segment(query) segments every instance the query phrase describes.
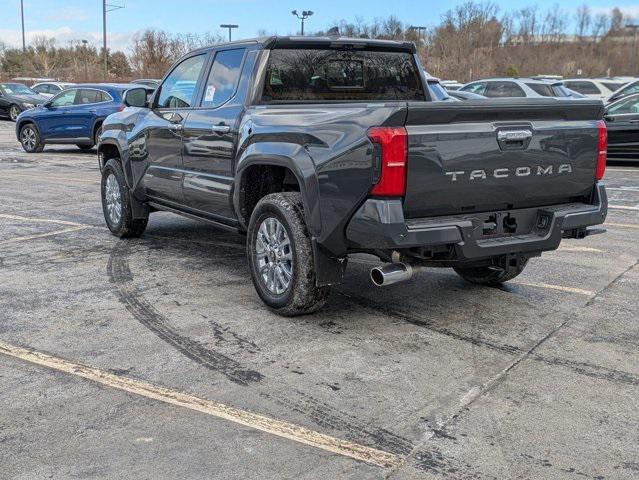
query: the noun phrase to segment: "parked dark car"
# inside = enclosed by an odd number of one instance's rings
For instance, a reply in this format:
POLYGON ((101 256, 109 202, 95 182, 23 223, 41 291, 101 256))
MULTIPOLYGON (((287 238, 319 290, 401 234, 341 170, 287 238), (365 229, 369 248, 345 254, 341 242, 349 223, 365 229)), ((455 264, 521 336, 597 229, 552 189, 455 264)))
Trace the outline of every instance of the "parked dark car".
POLYGON ((16 135, 24 150, 28 152, 40 152, 46 144, 74 144, 83 149, 89 149, 96 145, 103 121, 110 114, 124 109, 123 95, 127 90, 138 86, 129 84, 80 84, 64 90, 41 106, 24 112, 18 116, 16 123, 16 135))
POLYGON ((606 99, 606 103, 612 103, 624 97, 634 94, 639 93, 639 80, 635 80, 625 85, 613 92, 611 96, 606 99))
POLYGON ((471 92, 458 90, 448 91, 448 95, 456 99, 461 101, 472 100, 484 100, 488 98, 485 96, 471 92))
POLYGON ((137 80, 132 80, 130 83, 143 85, 151 87, 154 89, 160 84, 161 80, 159 79, 135 79, 137 80))
POLYGON ((608 129, 608 157, 612 160, 639 161, 639 94, 634 94, 622 98, 608 105, 606 109, 604 118, 608 129))
POLYGON ((25 85, 20 83, 0 83, 0 115, 8 116, 10 120, 15 121, 21 112, 34 108, 46 102, 48 99, 38 94, 25 85))
POLYGON ((139 106, 107 117, 98 148, 104 221, 113 234, 123 238, 143 235, 150 213, 161 209, 209 222, 225 229, 246 233, 249 270, 258 295, 271 308, 284 316, 314 312, 326 302, 332 286, 340 283, 350 253, 363 252, 377 256, 383 264, 371 270, 371 280, 381 286, 409 279, 415 269, 425 266, 451 267, 468 282, 495 286, 520 274, 530 258, 558 247, 562 238, 582 238, 596 231, 587 227, 603 223, 608 208, 602 179, 605 168, 605 130, 602 101, 554 99, 496 99, 478 102, 432 101, 413 43, 332 37, 273 37, 266 39, 223 44, 196 50, 181 58, 162 81, 148 106, 141 91, 127 91, 126 103, 139 106))

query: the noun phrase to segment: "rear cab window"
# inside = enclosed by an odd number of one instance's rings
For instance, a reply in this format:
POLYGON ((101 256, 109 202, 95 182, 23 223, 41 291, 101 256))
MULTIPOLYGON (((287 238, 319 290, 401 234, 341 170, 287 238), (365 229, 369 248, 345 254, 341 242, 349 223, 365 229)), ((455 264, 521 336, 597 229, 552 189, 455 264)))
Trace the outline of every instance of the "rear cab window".
POLYGON ((309 49, 274 49, 270 51, 261 103, 282 102, 368 101, 387 100, 425 100, 424 88, 417 65, 412 54, 407 52, 391 52, 368 50, 336 50, 307 48, 309 49))

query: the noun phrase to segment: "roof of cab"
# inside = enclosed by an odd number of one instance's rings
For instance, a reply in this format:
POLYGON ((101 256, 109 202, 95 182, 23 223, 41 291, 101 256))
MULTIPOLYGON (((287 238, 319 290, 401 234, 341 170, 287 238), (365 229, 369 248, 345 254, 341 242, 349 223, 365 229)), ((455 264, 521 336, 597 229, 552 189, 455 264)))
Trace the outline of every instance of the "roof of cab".
POLYGON ((272 36, 249 39, 246 39, 216 44, 200 48, 189 53, 189 55, 198 52, 207 51, 211 49, 224 48, 232 46, 257 45, 264 49, 291 48, 311 48, 360 49, 369 49, 389 51, 398 51, 412 53, 416 53, 416 47, 413 42, 403 41, 385 40, 331 36, 330 37, 284 36, 272 36))

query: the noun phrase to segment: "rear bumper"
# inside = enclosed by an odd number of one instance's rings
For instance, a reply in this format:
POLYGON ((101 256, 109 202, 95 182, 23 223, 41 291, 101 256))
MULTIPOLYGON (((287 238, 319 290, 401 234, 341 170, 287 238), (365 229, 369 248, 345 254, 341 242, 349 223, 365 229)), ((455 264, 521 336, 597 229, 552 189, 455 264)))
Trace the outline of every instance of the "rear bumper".
POLYGON ((603 223, 607 213, 607 197, 603 183, 597 183, 592 204, 574 203, 506 211, 477 213, 453 216, 416 219, 404 219, 402 200, 368 199, 353 216, 346 229, 346 236, 352 249, 373 250, 391 250, 448 245, 454 246, 457 260, 477 259, 501 255, 553 250, 558 247, 563 236, 570 232, 603 223), (483 225, 489 215, 496 215, 498 220, 509 215, 513 216, 521 227, 517 229, 526 233, 492 237, 483 235, 483 225))

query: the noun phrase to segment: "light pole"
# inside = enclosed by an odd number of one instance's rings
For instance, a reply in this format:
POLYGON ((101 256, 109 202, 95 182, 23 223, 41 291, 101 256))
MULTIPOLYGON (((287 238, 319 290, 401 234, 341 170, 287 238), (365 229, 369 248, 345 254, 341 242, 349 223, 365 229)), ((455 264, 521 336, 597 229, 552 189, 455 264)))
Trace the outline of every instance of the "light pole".
POLYGON ((238 25, 232 24, 221 24, 220 27, 228 29, 228 34, 229 42, 233 41, 232 40, 232 29, 234 29, 238 28, 238 25))
POLYGON ((301 36, 304 36, 304 24, 305 20, 314 14, 314 12, 309 10, 307 11, 302 11, 301 16, 300 13, 299 15, 297 10, 293 10, 291 13, 299 19, 301 20, 301 36))
POLYGON ((25 33, 24 24, 24 0, 21 0, 20 7, 21 5, 21 17, 22 37, 22 46, 23 52, 26 51, 25 33))
POLYGON ((423 31, 425 32, 426 31, 426 27, 424 26, 411 26, 410 25, 409 30, 413 31, 417 31, 418 35, 419 45, 421 48, 422 41, 422 37, 421 32, 423 31))
POLYGON ((107 41, 107 37, 106 14, 112 11, 124 8, 124 6, 115 5, 107 4, 107 0, 103 0, 103 49, 104 65, 104 69, 105 81, 108 77, 108 62, 107 41))
POLYGON ((86 83, 88 80, 88 74, 87 49, 87 45, 88 41, 85 39, 81 40, 81 41, 83 45, 84 67, 84 77, 86 83))

